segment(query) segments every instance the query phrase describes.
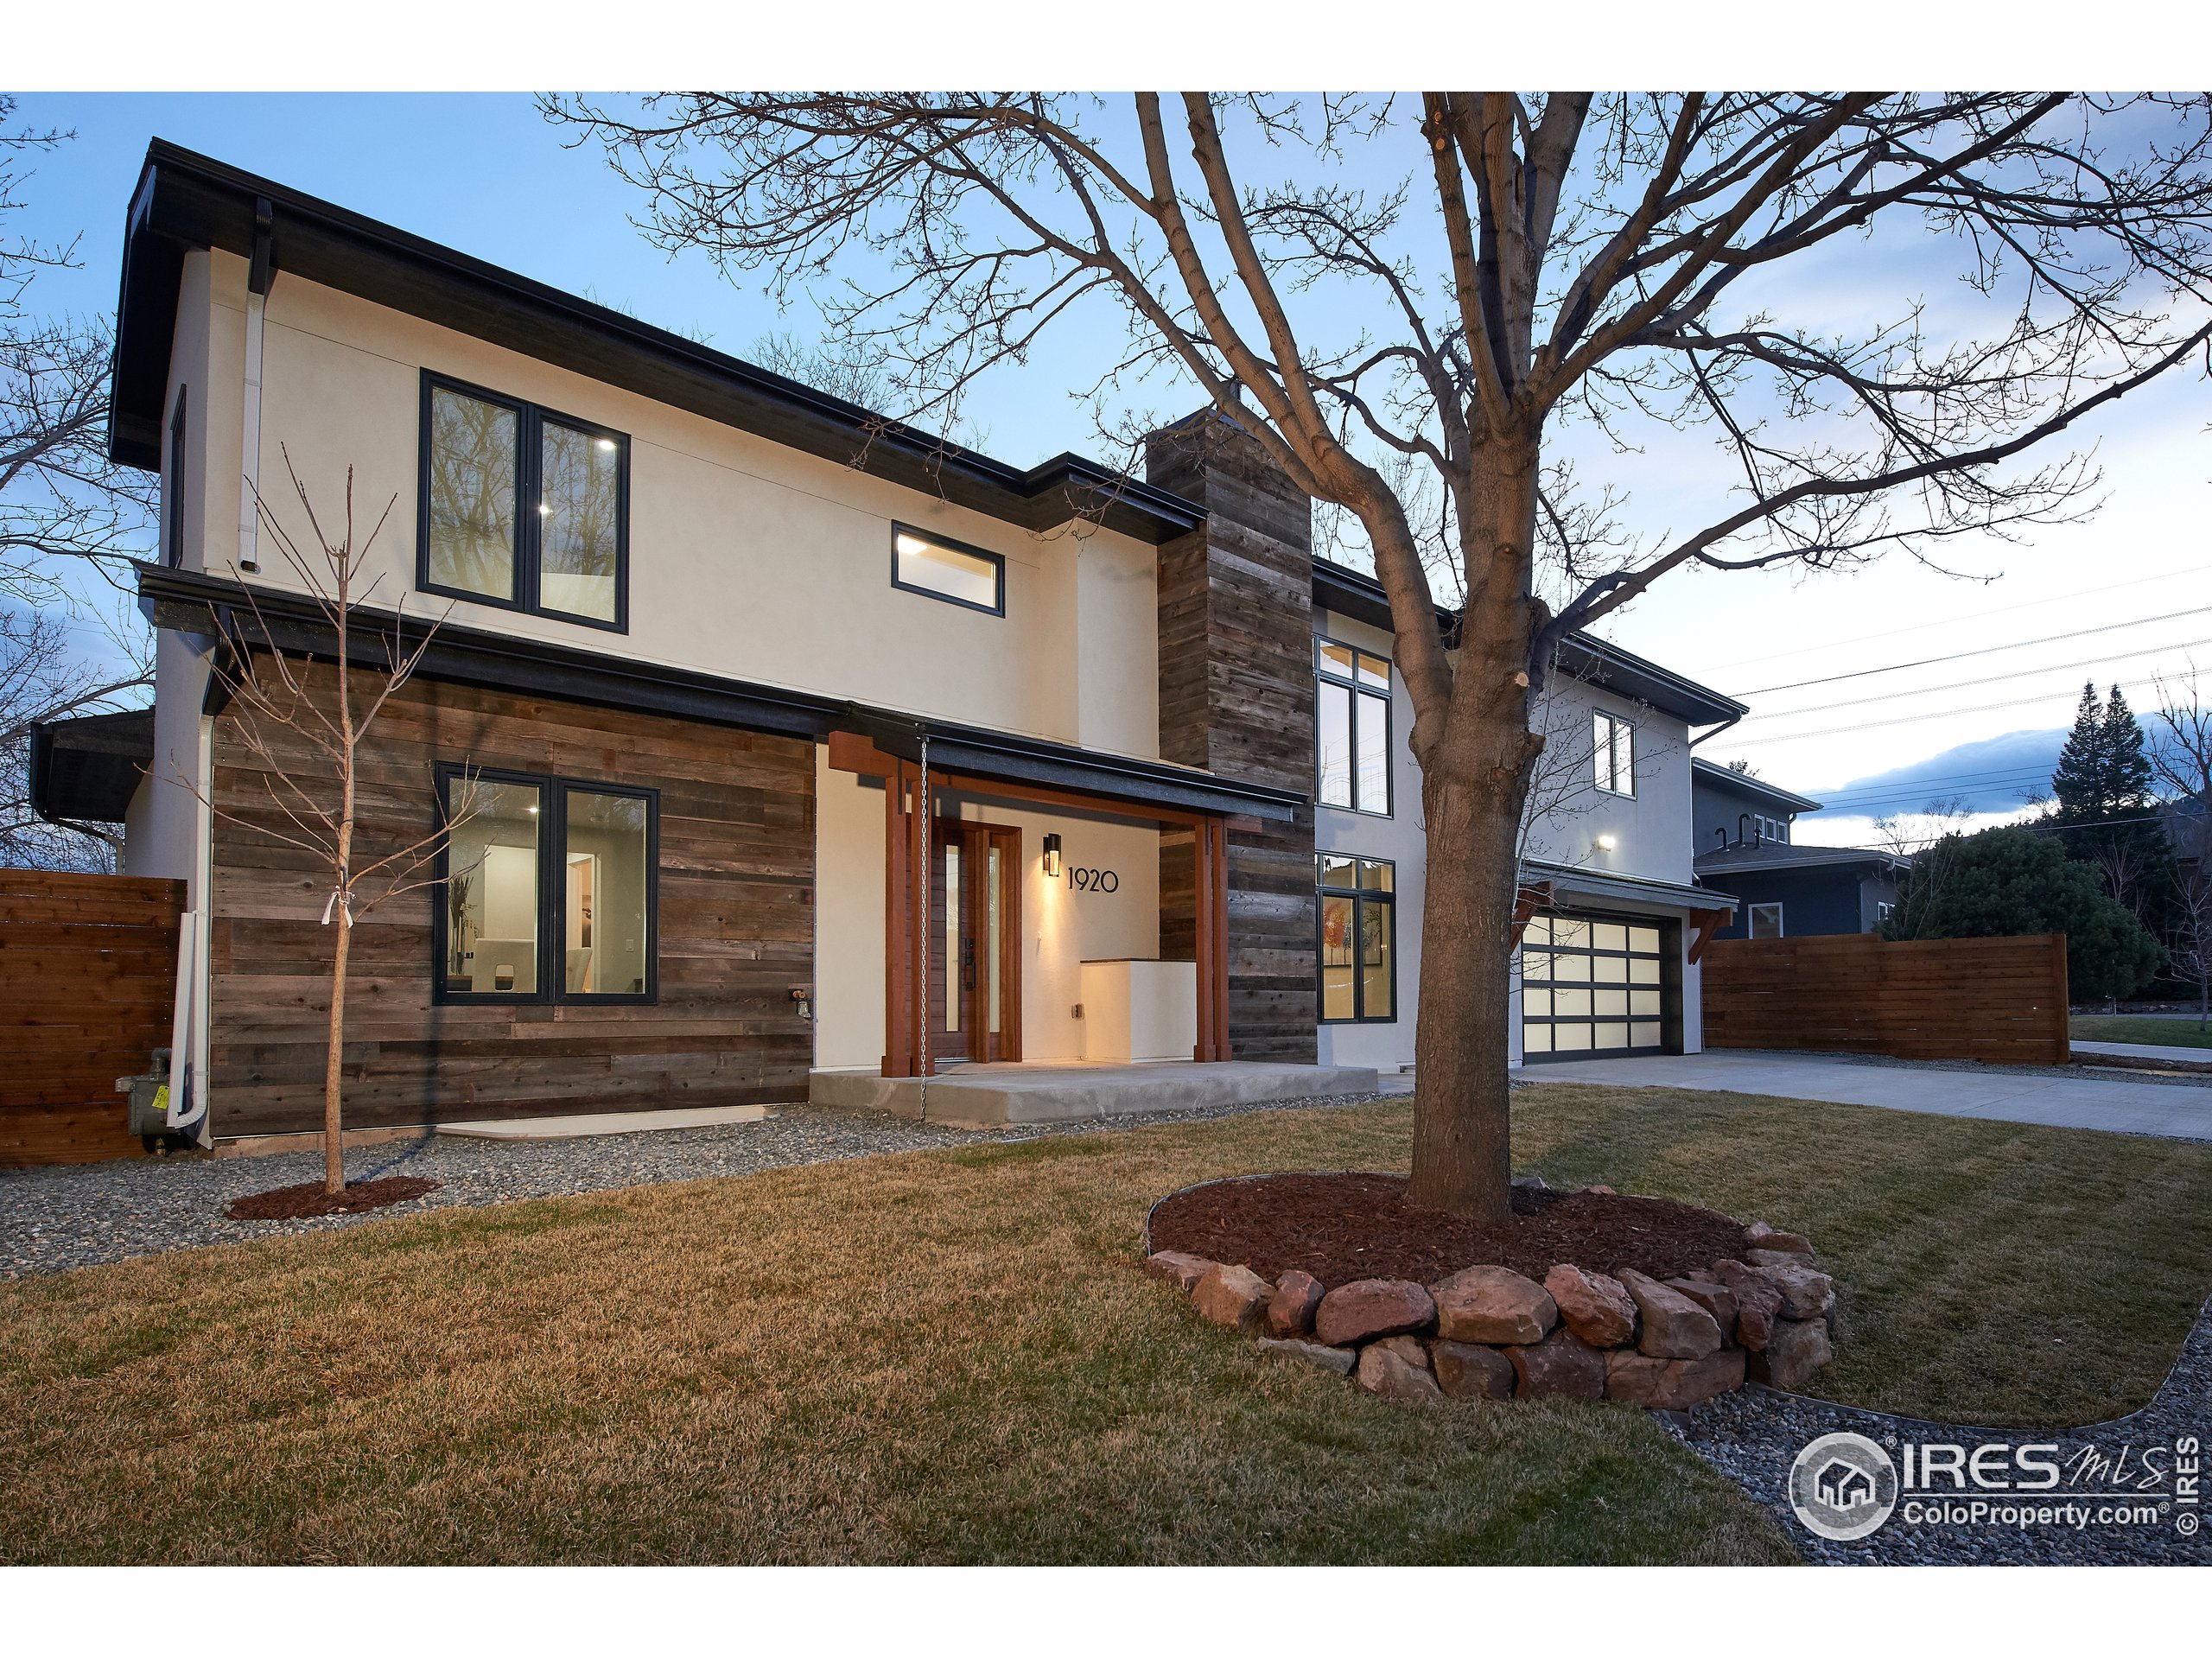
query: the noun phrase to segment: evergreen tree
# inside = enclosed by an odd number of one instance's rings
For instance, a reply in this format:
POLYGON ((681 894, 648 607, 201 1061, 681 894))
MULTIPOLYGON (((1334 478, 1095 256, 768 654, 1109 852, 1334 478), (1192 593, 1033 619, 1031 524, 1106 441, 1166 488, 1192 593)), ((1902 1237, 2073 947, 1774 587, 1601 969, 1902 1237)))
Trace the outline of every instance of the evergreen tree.
POLYGON ((2085 684, 2075 722, 2055 769, 2051 783, 2056 804, 2050 817, 2052 823, 2079 825, 2111 816, 2101 796, 2107 770, 2104 759, 2107 723, 2092 682, 2085 684))
POLYGON ((2153 770, 2142 732, 2118 684, 2101 706, 2092 683, 2085 685, 2075 724, 2053 775, 2055 805, 2045 821, 2057 827, 2066 858, 2093 868, 2107 895, 2127 909, 2154 938, 2168 937, 2179 890, 2178 872, 2164 826, 2156 817, 2153 770))

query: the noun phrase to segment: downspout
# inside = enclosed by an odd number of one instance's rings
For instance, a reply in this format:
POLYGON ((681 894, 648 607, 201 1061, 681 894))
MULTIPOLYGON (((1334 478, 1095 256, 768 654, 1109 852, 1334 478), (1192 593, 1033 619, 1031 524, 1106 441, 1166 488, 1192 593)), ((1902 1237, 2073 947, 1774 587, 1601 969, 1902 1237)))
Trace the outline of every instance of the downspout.
POLYGON ((273 207, 265 198, 257 200, 253 250, 248 274, 242 409, 242 473, 238 534, 238 569, 245 574, 257 573, 258 471, 261 445, 261 411, 266 296, 274 280, 273 207))

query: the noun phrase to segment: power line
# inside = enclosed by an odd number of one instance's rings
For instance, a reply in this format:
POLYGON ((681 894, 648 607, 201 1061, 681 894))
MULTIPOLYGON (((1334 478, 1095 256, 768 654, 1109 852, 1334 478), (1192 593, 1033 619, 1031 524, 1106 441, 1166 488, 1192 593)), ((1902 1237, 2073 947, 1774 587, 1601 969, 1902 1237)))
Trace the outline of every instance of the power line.
POLYGON ((2180 642, 2085 659, 2064 664, 2055 664, 1939 685, 1918 688, 1859 698, 1834 701, 1815 707, 1751 714, 1745 718, 1748 721, 1811 714, 1917 696, 1927 695, 2046 674, 2097 667, 2107 664, 2175 651, 2191 650, 2212 645, 2212 639, 2190 642, 2180 642))
POLYGON ((2154 582, 2171 582, 2212 569, 2210 563, 2184 569, 2021 602, 2010 606, 1986 609, 1828 642, 1810 648, 1801 643, 1789 649, 1741 661, 1734 666, 1738 670, 1787 657, 1802 657, 1810 650, 1825 650, 1913 633, 1966 621, 1974 621, 2078 598, 2097 596, 2154 582))
MULTIPOLYGON (((1749 739, 1731 746, 1737 748, 1762 746, 1884 728, 1897 725, 2050 702, 2055 698, 2073 695, 2069 690, 1962 709, 1947 709, 1882 721, 1856 722, 1844 727, 1749 739)), ((2120 690, 2139 690, 2158 683, 2154 677, 2120 684, 2120 690)))
POLYGON ((2186 617, 2212 613, 2212 607, 2205 607, 2004 645, 1977 649, 1878 668, 1863 670, 1805 681, 1756 689, 1731 695, 1742 698, 1787 690, 1806 688, 2006 652, 2186 617))

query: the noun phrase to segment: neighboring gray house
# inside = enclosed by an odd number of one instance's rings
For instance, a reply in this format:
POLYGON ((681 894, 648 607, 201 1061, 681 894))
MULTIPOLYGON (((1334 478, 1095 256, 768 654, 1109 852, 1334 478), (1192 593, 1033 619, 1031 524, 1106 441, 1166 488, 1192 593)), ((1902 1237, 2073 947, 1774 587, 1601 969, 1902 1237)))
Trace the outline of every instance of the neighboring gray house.
POLYGON ((1877 929, 1897 899, 1897 879, 1910 861, 1904 856, 1877 849, 1794 844, 1791 826, 1797 814, 1820 810, 1821 803, 1700 759, 1692 760, 1693 821, 1696 840, 1695 871, 1699 884, 1739 900, 1736 917, 1717 931, 1715 938, 1777 937, 1862 932, 1877 929))

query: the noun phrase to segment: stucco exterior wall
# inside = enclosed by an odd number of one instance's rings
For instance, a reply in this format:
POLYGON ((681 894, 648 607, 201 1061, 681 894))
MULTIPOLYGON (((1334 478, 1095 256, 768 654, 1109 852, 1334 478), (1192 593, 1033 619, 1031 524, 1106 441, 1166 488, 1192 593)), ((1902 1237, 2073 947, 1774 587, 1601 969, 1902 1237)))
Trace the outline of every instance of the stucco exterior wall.
MULTIPOLYGON (((266 303, 260 461, 261 491, 289 527, 304 528, 286 471, 285 449, 328 524, 338 515, 349 466, 361 531, 392 503, 365 575, 379 606, 414 593, 421 384, 423 368, 627 433, 630 442, 629 630, 623 634, 465 601, 451 601, 454 623, 1151 758, 1158 754, 1154 549, 1112 531, 1069 525, 1038 534, 281 272, 266 303), (995 617, 890 586, 893 520, 988 549, 1007 559, 1007 615, 995 617)), ((207 569, 226 569, 219 527, 236 516, 235 486, 226 509, 219 481, 238 478, 239 378, 243 374, 246 264, 223 253, 192 256, 208 280, 186 293, 212 343, 207 398, 194 390, 194 426, 207 410, 198 490, 207 569)), ((299 582, 265 541, 259 582, 296 589, 299 582)), ((414 594, 413 613, 446 614, 445 597, 414 594)))
MULTIPOLYGON (((1081 1001, 1081 964, 1084 960, 1157 957, 1160 949, 1157 827, 1099 815, 1043 810, 988 797, 940 791, 939 813, 1021 830, 1021 952, 1023 1056, 1027 1060, 1075 1060, 1083 1058, 1083 1027, 1072 1011, 1081 1001), (1076 868, 1112 869, 1119 879, 1115 892, 1077 891, 1065 873, 1076 868), (1049 832, 1064 837, 1064 874, 1054 880, 1042 872, 1043 836, 1049 832)), ((829 1069, 879 1066, 884 1051, 884 800, 880 784, 829 768, 826 747, 817 747, 817 1066, 829 1069)))
MULTIPOLYGON (((1396 1018, 1389 1022, 1321 1024, 1319 1028, 1319 1057, 1321 1064, 1370 1066, 1391 1071, 1413 1064, 1418 1004, 1426 868, 1426 832, 1421 810, 1421 774, 1409 745, 1414 710, 1393 659, 1390 733, 1391 812, 1388 817, 1324 806, 1315 808, 1316 851, 1354 854, 1394 861, 1396 893, 1396 1018)), ((1382 630, 1333 612, 1315 612, 1316 633, 1372 652, 1391 656, 1394 636, 1382 630)))
POLYGON ((1547 715, 1554 735, 1546 764, 1560 767, 1563 798, 1530 827, 1528 856, 1600 874, 1688 885, 1692 880, 1691 774, 1688 727, 1682 721, 1602 689, 1561 676, 1554 683, 1547 715), (1601 710, 1613 714, 1634 727, 1634 796, 1617 795, 1595 787, 1592 740, 1592 715, 1601 710), (1608 834, 1617 841, 1612 849, 1599 849, 1597 839, 1608 834))

